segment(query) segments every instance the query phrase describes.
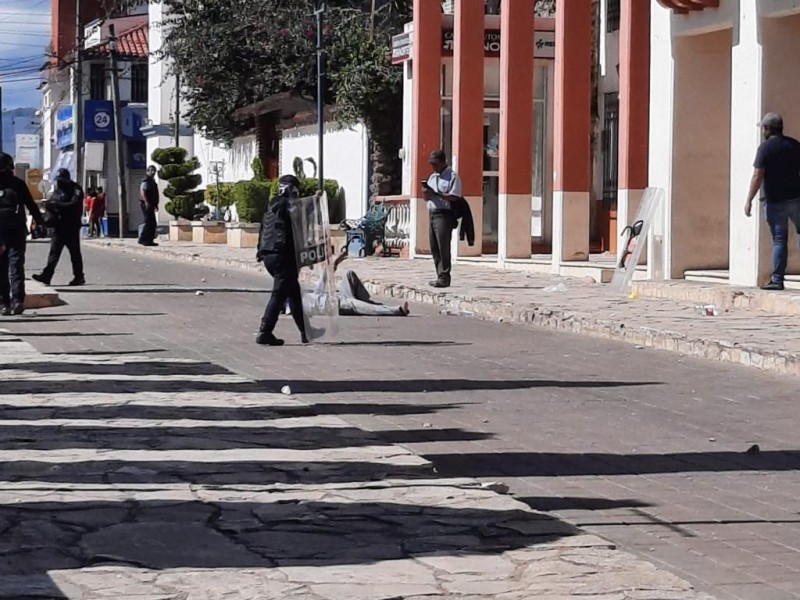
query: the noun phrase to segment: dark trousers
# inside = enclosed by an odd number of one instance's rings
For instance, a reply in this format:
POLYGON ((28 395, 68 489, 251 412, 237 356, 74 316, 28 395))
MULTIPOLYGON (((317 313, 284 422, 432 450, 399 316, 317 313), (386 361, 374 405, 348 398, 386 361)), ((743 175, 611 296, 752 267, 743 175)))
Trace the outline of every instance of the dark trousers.
POLYGON ((101 237, 101 221, 100 217, 90 217, 89 232, 89 237, 101 237))
POLYGON ((144 221, 138 242, 141 244, 151 244, 155 241, 157 225, 156 216, 156 208, 144 203, 140 204, 144 221))
POLYGON ((24 303, 25 297, 25 273, 24 268, 25 264, 26 244, 24 239, 20 242, 11 243, 6 246, 6 250, 0 257, 0 304, 20 304, 24 303))
POLYGON ((73 231, 61 232, 57 231, 52 235, 47 265, 42 272, 42 277, 48 282, 52 279, 64 248, 68 249, 72 265, 73 277, 77 279, 84 279, 83 261, 80 246, 80 230, 73 231))
POLYGON ((305 334, 305 324, 303 314, 302 295, 299 282, 297 266, 291 258, 283 255, 275 254, 268 254, 262 259, 266 268, 273 279, 273 287, 270 298, 262 318, 261 333, 272 333, 277 323, 281 313, 288 300, 292 315, 296 325, 301 334, 305 334))
POLYGON ((431 251, 435 264, 438 280, 449 285, 451 278, 451 244, 454 226, 455 218, 451 211, 440 211, 434 210, 429 213, 430 219, 430 226, 429 230, 431 251))

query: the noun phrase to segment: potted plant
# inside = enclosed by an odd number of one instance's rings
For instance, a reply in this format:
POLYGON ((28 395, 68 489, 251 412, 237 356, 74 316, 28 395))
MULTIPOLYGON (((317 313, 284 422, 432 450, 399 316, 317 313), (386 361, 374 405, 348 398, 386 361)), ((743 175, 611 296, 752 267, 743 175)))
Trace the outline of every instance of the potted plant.
POLYGON ((161 180, 168 182, 164 194, 169 200, 165 206, 165 210, 175 218, 170 223, 170 232, 169 237, 171 241, 192 241, 192 229, 191 222, 196 220, 203 216, 207 210, 202 204, 203 200, 203 193, 194 190, 202 181, 202 176, 193 173, 199 168, 199 161, 195 158, 187 160, 187 151, 183 148, 159 148, 152 153, 152 158, 160 167, 158 175, 161 180))

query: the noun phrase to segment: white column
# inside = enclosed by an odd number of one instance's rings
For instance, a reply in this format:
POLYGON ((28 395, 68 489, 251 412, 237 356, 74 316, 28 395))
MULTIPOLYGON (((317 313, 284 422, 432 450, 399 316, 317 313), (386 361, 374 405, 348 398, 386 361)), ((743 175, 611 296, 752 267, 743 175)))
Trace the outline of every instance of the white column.
POLYGON ((651 0, 651 77, 650 100, 650 157, 648 169, 649 186, 665 189, 664 204, 656 215, 648 241, 648 278, 668 278, 671 271, 671 241, 672 236, 671 213, 673 157, 674 103, 675 88, 674 83, 675 62, 673 56, 673 43, 671 21, 671 11, 666 9, 655 0, 651 0))
POLYGON ((730 283, 734 285, 753 286, 763 283, 770 273, 769 249, 770 239, 764 222, 762 207, 757 200, 754 204, 754 215, 748 219, 744 214, 744 206, 753 170, 753 159, 761 140, 761 131, 757 124, 762 116, 763 106, 763 67, 764 57, 760 37, 760 24, 758 16, 757 0, 741 0, 738 28, 738 35, 734 35, 734 45, 732 49, 731 163, 730 208, 730 283))

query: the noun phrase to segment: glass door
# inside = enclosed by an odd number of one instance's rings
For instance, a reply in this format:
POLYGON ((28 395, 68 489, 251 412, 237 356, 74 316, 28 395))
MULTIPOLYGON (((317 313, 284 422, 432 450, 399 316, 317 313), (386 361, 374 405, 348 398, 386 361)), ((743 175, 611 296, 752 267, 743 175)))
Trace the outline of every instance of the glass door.
POLYGON ((484 117, 484 136, 483 143, 484 149, 483 172, 483 217, 482 254, 498 254, 499 208, 499 153, 500 131, 500 108, 486 107, 484 117))

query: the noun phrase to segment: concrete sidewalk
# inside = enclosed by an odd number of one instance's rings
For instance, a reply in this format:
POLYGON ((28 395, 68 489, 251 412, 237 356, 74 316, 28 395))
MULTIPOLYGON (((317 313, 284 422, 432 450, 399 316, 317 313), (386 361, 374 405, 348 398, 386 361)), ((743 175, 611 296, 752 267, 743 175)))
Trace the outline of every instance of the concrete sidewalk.
MULTIPOLYGON (((800 299, 789 293, 767 293, 712 285, 669 282, 642 282, 637 284, 635 299, 627 298, 592 280, 558 278, 465 263, 455 265, 453 287, 443 291, 429 287, 428 282, 432 277, 432 264, 427 260, 364 259, 347 261, 343 267, 356 270, 372 293, 382 296, 437 305, 448 314, 471 316, 489 320, 522 323, 631 343, 638 346, 677 352, 685 355, 738 364, 791 375, 800 375, 800 328, 796 316, 800 309, 800 299), (703 316, 695 307, 714 302, 721 311, 718 316, 703 316)), ((163 241, 159 247, 147 248, 137 245, 134 240, 103 240, 87 242, 98 247, 227 269, 243 269, 263 272, 263 267, 255 261, 255 250, 163 241)))

